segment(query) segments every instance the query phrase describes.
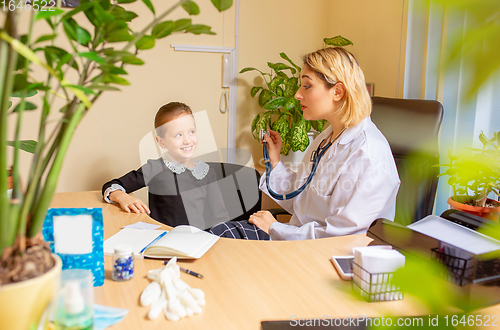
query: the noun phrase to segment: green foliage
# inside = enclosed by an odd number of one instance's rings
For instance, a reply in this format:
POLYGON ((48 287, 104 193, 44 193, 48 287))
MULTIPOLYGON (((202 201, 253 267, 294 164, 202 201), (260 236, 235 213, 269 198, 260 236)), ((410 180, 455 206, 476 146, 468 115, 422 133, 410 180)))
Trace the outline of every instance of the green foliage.
POLYGON ((326 46, 327 45, 337 47, 341 47, 351 45, 353 45, 353 43, 349 40, 339 35, 331 38, 324 38, 323 40, 326 46))
MULTIPOLYGON (((253 67, 247 67, 242 69, 240 73, 252 71, 257 71, 261 74, 266 86, 253 86, 249 92, 252 98, 258 95, 258 102, 260 107, 267 111, 257 114, 252 122, 251 129, 252 134, 255 139, 259 140, 259 134, 260 129, 266 130, 270 127, 271 129, 279 132, 283 142, 283 146, 280 153, 287 156, 290 150, 297 151, 305 151, 309 144, 309 138, 307 134, 312 127, 319 132, 323 131, 326 121, 322 120, 305 121, 303 117, 300 102, 295 99, 295 95, 300 87, 300 74, 301 68, 297 65, 283 52, 279 56, 288 63, 277 62, 277 63, 270 62, 266 63, 272 72, 267 73, 253 67)), ((352 45, 352 42, 340 36, 330 38, 324 38, 325 45, 340 46, 352 45)))
MULTIPOLYGON (((192 19, 166 20, 167 16, 180 5, 191 15, 198 15, 199 6, 191 0, 180 0, 162 13, 157 14, 151 0, 141 0, 154 16, 146 26, 138 30, 130 23, 139 15, 120 6, 137 0, 81 0, 79 7, 70 10, 57 8, 53 11, 37 11, 28 23, 19 19, 20 9, 6 12, 6 19, 0 31, 0 167, 7 168, 7 147, 13 147, 13 190, 12 199, 8 199, 6 194, 0 194, 0 254, 8 247, 15 247, 11 251, 23 253, 25 237, 33 237, 39 233, 48 207, 52 198, 67 149, 77 125, 103 92, 119 90, 119 85, 128 85, 126 66, 145 64, 138 56, 145 50, 155 48, 158 40, 175 33, 214 34, 210 27, 202 24, 193 24, 192 19), (39 108, 41 113, 38 141, 20 139, 24 111, 31 111, 39 108), (19 171, 19 154, 21 150, 35 154, 25 189, 20 186, 19 171), (7 120, 9 115, 17 117, 14 141, 7 141, 7 120), (35 40, 32 34, 39 24, 47 24, 51 31, 35 40), (45 71, 47 78, 36 82, 30 73, 35 65, 45 71), (47 125, 49 113, 59 111, 63 117, 54 125, 47 125), (40 104, 27 99, 37 94, 40 96, 40 104), (28 31, 27 35, 18 35, 18 31, 28 31), (13 101, 17 104, 12 111, 13 101)), ((232 0, 213 1, 214 6, 221 12, 232 6, 232 0)), ((7 179, 5 171, 0 171, 0 191, 7 191, 7 179)))
POLYGON ((482 85, 488 81, 490 77, 499 75, 500 71, 500 44, 498 41, 500 33, 500 7, 498 1, 494 0, 426 0, 435 4, 444 5, 451 14, 456 10, 467 13, 467 23, 464 28, 451 33, 455 34, 450 45, 446 61, 447 66, 464 65, 469 68, 473 74, 470 78, 471 85, 467 87, 467 96, 472 98, 482 85))
POLYGON ((455 155, 448 151, 450 163, 437 165, 446 169, 445 172, 440 174, 439 176, 449 175, 448 183, 453 187, 453 198, 456 202, 461 200, 471 205, 484 207, 488 195, 492 192, 500 196, 500 132, 495 132, 493 137, 489 139, 481 132, 479 139, 483 145, 482 149, 469 148, 471 155, 455 155))

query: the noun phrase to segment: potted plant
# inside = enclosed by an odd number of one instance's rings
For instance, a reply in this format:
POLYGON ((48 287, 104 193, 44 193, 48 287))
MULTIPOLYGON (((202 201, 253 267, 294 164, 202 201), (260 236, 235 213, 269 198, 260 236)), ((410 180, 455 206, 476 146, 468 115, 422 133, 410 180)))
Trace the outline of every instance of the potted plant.
MULTIPOLYGON (((51 276, 61 270, 60 260, 51 256, 50 251, 41 234, 42 225, 53 195, 66 152, 75 130, 82 118, 105 91, 119 91, 118 85, 128 85, 126 66, 145 64, 138 56, 142 51, 153 48, 158 40, 176 32, 215 34, 208 25, 192 24, 192 19, 166 20, 167 16, 180 5, 191 15, 199 14, 199 7, 191 0, 179 0, 163 13, 156 13, 151 0, 141 0, 153 14, 153 19, 140 30, 135 31, 130 23, 138 15, 122 6, 137 0, 80 0, 77 7, 71 10, 61 8, 61 0, 56 0, 57 4, 36 0, 13 0, 5 4, 5 21, 0 30, 0 168, 4 168, 0 173, 0 208, 0 306, 0 322, 2 328, 17 329, 36 328, 38 320, 50 300, 54 284, 51 276), (39 126, 38 141, 22 141, 20 135, 24 112, 39 109, 41 113, 39 126), (25 188, 21 187, 19 174, 20 162, 19 154, 21 149, 34 154, 29 176, 23 180, 25 188), (8 197, 7 153, 12 151, 12 198, 8 197), (16 122, 13 141, 7 141, 7 121, 16 122), (51 32, 45 35, 35 35, 35 27, 47 23, 51 32), (35 66, 43 69, 47 79, 38 80, 33 77, 32 72, 35 66), (29 17, 28 27, 21 27, 19 16, 24 11, 29 17), (49 284, 38 284, 26 290, 29 285, 43 277, 49 284), (21 36, 18 31, 29 31, 21 36), (25 290, 16 293, 11 291, 17 289, 25 290)), ((220 12, 232 6, 232 0, 211 0, 220 12)), ((75 5, 75 1, 64 2, 75 5)))
POLYGON ((494 221, 498 221, 500 212, 500 202, 488 198, 489 193, 493 193, 500 197, 500 132, 495 132, 493 138, 489 139, 481 132, 479 139, 483 145, 482 149, 470 148, 471 155, 453 155, 449 150, 448 155, 450 160, 449 164, 444 164, 436 165, 448 168, 438 176, 449 175, 448 183, 453 187, 453 195, 447 200, 451 208, 460 210, 486 218, 494 221))
MULTIPOLYGON (((279 56, 290 64, 279 62, 276 63, 268 62, 268 66, 271 70, 270 74, 252 67, 246 67, 239 72, 244 73, 250 71, 257 71, 261 74, 266 86, 255 86, 251 88, 250 93, 251 97, 259 96, 258 100, 259 104, 264 110, 256 115, 251 124, 251 131, 254 138, 259 141, 259 133, 261 129, 266 130, 269 128, 280 133, 283 143, 281 154, 288 155, 290 149, 294 151, 305 151, 310 142, 308 135, 311 127, 320 132, 322 131, 326 122, 325 120, 315 120, 309 121, 304 119, 299 101, 294 96, 300 86, 300 74, 301 68, 294 63, 283 51, 279 56)), ((339 36, 324 39, 324 46, 343 46, 352 45, 351 41, 339 35, 339 36)))

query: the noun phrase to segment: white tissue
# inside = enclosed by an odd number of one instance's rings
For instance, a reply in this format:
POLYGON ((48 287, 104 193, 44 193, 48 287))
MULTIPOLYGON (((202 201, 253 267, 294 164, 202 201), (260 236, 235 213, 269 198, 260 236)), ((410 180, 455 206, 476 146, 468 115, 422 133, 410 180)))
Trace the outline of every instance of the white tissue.
POLYGON ((157 318, 162 309, 166 318, 171 321, 177 321, 187 316, 201 313, 202 307, 206 304, 204 292, 200 289, 196 288, 192 288, 186 283, 180 279, 180 268, 176 263, 176 258, 172 258, 165 266, 148 272, 148 278, 154 281, 143 290, 140 299, 141 305, 146 306, 152 305, 148 313, 148 318, 152 320, 157 318))

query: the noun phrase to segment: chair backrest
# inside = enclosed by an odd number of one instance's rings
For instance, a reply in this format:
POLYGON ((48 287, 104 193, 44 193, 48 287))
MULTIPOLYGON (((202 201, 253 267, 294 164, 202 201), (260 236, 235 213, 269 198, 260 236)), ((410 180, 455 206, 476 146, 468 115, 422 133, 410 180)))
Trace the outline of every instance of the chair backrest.
POLYGON ((242 165, 230 163, 207 162, 217 175, 218 183, 230 220, 248 220, 249 216, 261 209, 262 193, 259 188, 260 174, 256 169, 242 165))
POLYGON ((443 115, 443 107, 439 102, 428 100, 395 99, 379 97, 373 97, 373 110, 371 116, 372 120, 389 142, 397 167, 401 183, 397 198, 395 222, 406 225, 421 219, 426 216, 432 214, 438 179, 439 169, 431 166, 438 164, 439 156, 438 137, 443 115))

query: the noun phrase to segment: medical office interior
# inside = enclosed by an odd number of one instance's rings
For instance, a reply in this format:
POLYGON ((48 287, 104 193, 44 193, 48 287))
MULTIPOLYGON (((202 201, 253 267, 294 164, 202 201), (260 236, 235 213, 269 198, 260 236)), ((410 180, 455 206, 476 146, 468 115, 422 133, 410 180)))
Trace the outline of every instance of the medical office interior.
MULTIPOLYGON (((194 22, 211 26, 216 35, 175 34, 157 41, 155 48, 140 55, 145 65, 128 67, 130 86, 120 86, 121 91, 105 93, 86 115, 78 127, 72 140, 59 178, 56 193, 100 190, 103 183, 141 166, 140 142, 153 130, 153 119, 159 107, 171 101, 185 102, 195 113, 205 111, 221 161, 238 162, 243 158, 242 165, 264 166, 261 145, 252 136, 250 128, 253 119, 261 110, 257 98, 250 97, 250 88, 263 82, 257 71, 239 74, 244 67, 267 68, 267 62, 283 62, 279 55, 283 51, 301 67, 301 56, 324 46, 323 39, 340 35, 352 41, 353 45, 345 47, 356 57, 375 96, 386 98, 436 100, 443 104, 444 111, 439 141, 441 163, 447 162, 448 149, 482 146, 478 138, 482 131, 488 138, 500 129, 500 73, 492 74, 471 96, 466 93, 472 87, 468 78, 470 73, 466 59, 458 65, 448 67, 444 64, 450 51, 447 47, 472 22, 465 12, 450 12, 438 3, 422 7, 423 0, 235 0, 229 10, 219 13, 209 1, 199 0, 200 15, 191 17, 194 22)), ((450 207, 446 202, 450 194, 450 187, 443 178, 439 183, 433 213, 439 215, 450 207)), ((38 112, 25 113, 27 126, 22 131, 23 139, 37 139, 38 112), (29 116, 33 116, 33 127, 29 127, 29 116)), ((138 15, 137 24, 151 15, 147 7, 139 1, 130 5, 138 15)), ((158 13, 168 8, 170 1, 153 1, 158 13)), ((177 8, 169 19, 175 20, 186 16, 182 8, 177 8)), ((143 189, 135 194, 147 202, 147 190, 143 189)), ((21 163, 29 163, 30 155, 21 153, 21 163)), ((27 175, 28 168, 21 167, 21 175, 27 175)))

